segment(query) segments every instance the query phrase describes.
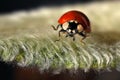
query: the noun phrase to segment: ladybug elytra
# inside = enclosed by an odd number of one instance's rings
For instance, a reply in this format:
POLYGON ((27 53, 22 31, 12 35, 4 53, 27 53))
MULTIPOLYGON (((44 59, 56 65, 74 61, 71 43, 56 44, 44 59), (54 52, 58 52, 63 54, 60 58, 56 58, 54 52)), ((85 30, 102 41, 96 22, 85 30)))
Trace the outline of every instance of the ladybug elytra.
POLYGON ((59 38, 61 33, 61 32, 66 33, 66 37, 71 36, 69 37, 73 37, 73 40, 75 40, 75 36, 73 36, 77 34, 83 37, 81 40, 81 41, 85 39, 87 37, 87 33, 90 33, 91 31, 90 22, 87 16, 83 13, 79 11, 73 10, 71 11, 69 11, 64 14, 59 18, 58 23, 60 23, 56 26, 58 27, 54 27, 52 24, 52 26, 54 30, 58 30, 59 27, 61 27, 61 30, 59 32, 59 38), (62 25, 65 25, 63 24, 67 22, 68 24, 66 28, 64 28, 66 27, 62 25))

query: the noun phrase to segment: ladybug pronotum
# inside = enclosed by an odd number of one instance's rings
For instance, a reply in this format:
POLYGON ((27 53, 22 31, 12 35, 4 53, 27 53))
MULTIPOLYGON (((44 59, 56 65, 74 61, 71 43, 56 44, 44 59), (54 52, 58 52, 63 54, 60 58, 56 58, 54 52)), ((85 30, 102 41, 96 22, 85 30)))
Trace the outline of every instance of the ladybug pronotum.
MULTIPOLYGON (((90 22, 87 16, 83 13, 79 11, 73 10, 71 11, 69 11, 64 14, 59 18, 58 23, 60 23, 56 26, 58 27, 54 27, 52 24, 52 26, 54 30, 58 30, 59 27, 61 27, 60 31, 59 32, 59 38, 61 34, 61 32, 66 33, 66 37, 71 36, 69 37, 73 37, 73 42, 75 39, 75 35, 77 34, 81 36, 82 36, 81 43, 87 36, 87 34, 91 32, 90 22), (67 22, 68 23, 67 27, 66 27, 63 25, 67 22)), ((59 39, 60 40, 55 40, 57 41, 61 40, 59 39)))

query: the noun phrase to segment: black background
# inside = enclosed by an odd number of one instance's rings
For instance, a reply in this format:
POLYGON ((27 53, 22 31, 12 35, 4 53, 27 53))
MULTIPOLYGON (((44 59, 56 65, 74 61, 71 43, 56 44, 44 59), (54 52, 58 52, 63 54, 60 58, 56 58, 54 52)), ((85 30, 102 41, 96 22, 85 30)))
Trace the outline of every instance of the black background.
POLYGON ((16 11, 21 10, 28 10, 39 7, 44 6, 59 6, 69 4, 80 3, 84 3, 92 1, 93 0, 0 0, 0 13, 5 13, 14 11, 18 10, 16 11))

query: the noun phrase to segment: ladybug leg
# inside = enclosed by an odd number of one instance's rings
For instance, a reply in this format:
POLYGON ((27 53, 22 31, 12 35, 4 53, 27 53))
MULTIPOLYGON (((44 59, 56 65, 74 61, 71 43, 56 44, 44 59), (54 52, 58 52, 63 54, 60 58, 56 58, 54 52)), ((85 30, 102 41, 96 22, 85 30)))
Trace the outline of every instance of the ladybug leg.
POLYGON ((81 35, 83 38, 82 37, 81 41, 84 45, 85 43, 82 41, 87 37, 85 32, 84 34, 83 31, 77 34, 81 35))
POLYGON ((71 36, 69 37, 73 37, 73 41, 75 41, 75 36, 73 35, 77 34, 72 32, 73 31, 69 32, 66 31, 67 33, 66 37, 71 36))
POLYGON ((61 32, 66 33, 66 30, 62 29, 61 29, 58 34, 59 35, 59 39, 55 41, 60 41, 61 33, 61 32))
POLYGON ((57 27, 53 26, 54 25, 50 26, 55 30, 59 30, 57 29, 61 26, 62 28, 62 25, 60 24, 58 24, 57 27))
MULTIPOLYGON (((70 35, 68 32, 65 37, 71 36, 70 35)), ((75 36, 73 34, 72 38, 73 36, 73 41, 75 41, 75 36)))
POLYGON ((68 37, 69 35, 67 33, 65 37, 68 37))
POLYGON ((73 36, 73 41, 75 41, 75 36, 73 36))
POLYGON ((64 33, 68 32, 67 31, 63 29, 62 28, 59 32, 59 38, 61 36, 61 32, 64 33))

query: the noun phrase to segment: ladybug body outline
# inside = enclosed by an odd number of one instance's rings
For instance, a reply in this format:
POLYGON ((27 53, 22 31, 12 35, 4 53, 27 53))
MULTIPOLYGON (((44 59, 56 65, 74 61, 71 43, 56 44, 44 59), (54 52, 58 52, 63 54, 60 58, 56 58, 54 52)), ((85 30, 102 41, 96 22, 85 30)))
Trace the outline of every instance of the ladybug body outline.
MULTIPOLYGON (((54 27, 52 24, 52 26, 54 30, 58 30, 59 27, 61 27, 61 30, 59 32, 59 36, 60 38, 60 34, 61 32, 66 33, 66 37, 71 36, 69 37, 73 37, 73 42, 75 40, 75 36, 73 35, 77 34, 81 35, 83 38, 82 37, 81 41, 85 39, 87 36, 87 34, 91 32, 91 28, 89 19, 88 18, 85 14, 80 11, 74 10, 70 10, 72 11, 69 11, 64 14, 58 19, 58 23, 60 23, 56 26, 58 27, 54 27), (64 28, 63 24, 67 22, 68 24, 68 26, 66 30, 64 28)), ((57 40, 55 41, 57 41, 61 40, 59 39, 57 40)))

